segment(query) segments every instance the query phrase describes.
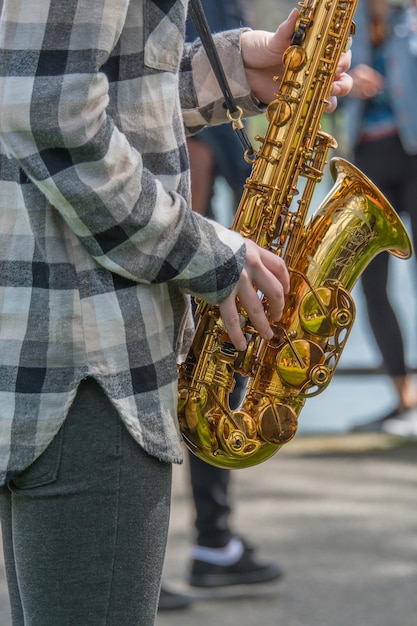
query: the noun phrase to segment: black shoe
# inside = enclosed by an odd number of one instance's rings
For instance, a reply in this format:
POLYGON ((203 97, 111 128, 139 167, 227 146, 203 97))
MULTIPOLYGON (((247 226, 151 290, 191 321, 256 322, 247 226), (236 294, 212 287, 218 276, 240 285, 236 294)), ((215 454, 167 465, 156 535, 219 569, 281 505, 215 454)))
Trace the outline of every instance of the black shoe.
POLYGON ((218 587, 234 585, 239 585, 263 583, 275 580, 283 576, 283 571, 276 563, 264 563, 260 562, 255 558, 253 549, 244 544, 244 550, 240 559, 234 564, 225 566, 221 565, 217 565, 203 561, 197 559, 193 561, 189 578, 189 585, 196 587, 218 587))
POLYGON ((182 610, 187 608, 192 602, 192 598, 184 594, 179 593, 168 590, 162 587, 160 595, 159 603, 158 608, 159 611, 172 610, 182 610))

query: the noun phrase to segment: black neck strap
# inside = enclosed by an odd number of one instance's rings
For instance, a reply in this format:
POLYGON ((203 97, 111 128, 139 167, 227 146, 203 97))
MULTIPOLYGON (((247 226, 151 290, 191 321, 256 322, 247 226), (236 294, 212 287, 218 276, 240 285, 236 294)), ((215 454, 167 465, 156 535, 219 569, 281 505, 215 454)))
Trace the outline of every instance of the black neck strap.
POLYGON ((224 96, 228 117, 241 142, 246 154, 253 155, 253 149, 242 120, 243 115, 243 111, 237 104, 231 91, 213 39, 209 25, 200 0, 189 0, 189 13, 206 52, 214 73, 224 96))

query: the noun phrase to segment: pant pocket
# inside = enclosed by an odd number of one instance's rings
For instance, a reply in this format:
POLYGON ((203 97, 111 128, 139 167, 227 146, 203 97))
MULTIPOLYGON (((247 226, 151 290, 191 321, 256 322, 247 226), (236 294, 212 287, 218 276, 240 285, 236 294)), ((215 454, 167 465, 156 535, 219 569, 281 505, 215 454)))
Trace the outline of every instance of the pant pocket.
POLYGON ((15 492, 26 489, 43 486, 54 482, 57 478, 61 461, 63 433, 64 425, 60 430, 46 449, 23 473, 13 479, 9 486, 11 491, 15 492))

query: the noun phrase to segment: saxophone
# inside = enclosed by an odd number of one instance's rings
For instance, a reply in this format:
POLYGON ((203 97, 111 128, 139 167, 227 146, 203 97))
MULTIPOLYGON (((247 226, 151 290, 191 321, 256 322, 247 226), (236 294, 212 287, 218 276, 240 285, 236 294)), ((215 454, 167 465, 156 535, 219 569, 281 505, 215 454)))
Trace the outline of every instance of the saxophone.
MULTIPOLYGON (((271 324, 275 335, 268 341, 261 339, 243 308, 239 309, 242 328, 247 340, 246 351, 237 351, 226 334, 217 306, 199 300, 195 337, 185 361, 179 365, 179 389, 178 414, 181 433, 188 448, 202 460, 221 468, 240 468, 252 466, 269 458, 296 434, 299 414, 307 399, 323 391, 331 380, 355 318, 355 306, 350 292, 364 269, 374 256, 385 250, 403 259, 411 257, 411 244, 405 228, 393 208, 370 180, 353 165, 341 158, 334 158, 329 162, 334 186, 316 211, 305 224, 315 186, 322 178, 328 150, 337 147, 336 139, 321 130, 320 123, 336 72, 340 56, 347 47, 354 32, 353 18, 357 0, 306 0, 301 3, 298 20, 291 44, 284 54, 284 71, 276 97, 265 110, 268 123, 265 137, 255 137, 262 146, 254 154, 251 174, 246 182, 232 228, 285 260, 292 279, 281 320, 271 324), (230 410, 228 397, 234 386, 235 371, 248 378, 245 396, 238 409, 230 410), (301 196, 296 186, 300 176, 305 180, 301 196), (300 195, 294 209, 292 200, 295 195, 300 195)), ((266 312, 269 303, 263 298, 266 312)))

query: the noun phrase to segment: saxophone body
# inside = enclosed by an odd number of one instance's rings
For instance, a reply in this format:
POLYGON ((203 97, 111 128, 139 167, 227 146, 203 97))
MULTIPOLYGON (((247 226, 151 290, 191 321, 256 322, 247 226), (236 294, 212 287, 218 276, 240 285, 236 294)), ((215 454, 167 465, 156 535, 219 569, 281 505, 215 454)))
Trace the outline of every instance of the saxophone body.
MULTIPOLYGON (((262 340, 240 307, 241 326, 247 339, 247 350, 240 352, 231 344, 223 326, 218 307, 199 301, 196 331, 187 359, 179 367, 179 391, 178 414, 181 433, 188 448, 204 461, 222 468, 241 468, 255 465, 269 458, 296 434, 299 414, 307 399, 323 391, 330 382, 355 319, 355 306, 350 292, 366 266, 379 252, 388 251, 401 259, 411 256, 411 244, 404 225, 392 207, 371 181, 353 165, 340 158, 333 158, 329 165, 335 184, 314 214, 306 220, 316 184, 321 181, 329 149, 337 147, 336 139, 321 130, 320 122, 328 99, 340 56, 349 43, 354 28, 353 18, 357 0, 306 0, 301 3, 297 26, 290 46, 284 54, 285 71, 276 94, 266 111, 268 126, 264 137, 256 137, 262 146, 254 154, 251 174, 246 182, 232 228, 285 259, 292 280, 281 320, 272 324, 274 335, 270 341, 262 340), (228 400, 236 371, 247 378, 246 392, 241 405, 231 411, 228 400), (296 188, 300 177, 303 183, 302 193, 296 188)), ((266 312, 269 303, 263 298, 266 312)))

